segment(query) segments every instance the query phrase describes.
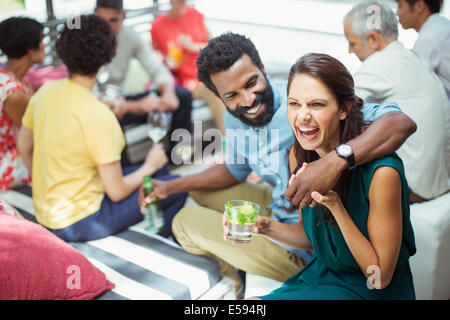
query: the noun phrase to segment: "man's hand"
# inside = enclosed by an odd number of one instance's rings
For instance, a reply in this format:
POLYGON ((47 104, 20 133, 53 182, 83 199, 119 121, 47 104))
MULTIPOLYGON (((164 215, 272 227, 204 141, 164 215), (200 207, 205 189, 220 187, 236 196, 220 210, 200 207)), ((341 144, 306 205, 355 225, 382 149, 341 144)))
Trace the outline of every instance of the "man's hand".
POLYGON ((159 112, 162 107, 163 103, 161 98, 159 97, 154 97, 150 95, 148 95, 140 100, 139 101, 140 111, 143 112, 147 113, 154 112, 159 112))
POLYGON ((330 152, 329 154, 322 158, 308 164, 307 167, 300 169, 295 176, 290 178, 290 184, 285 193, 286 198, 295 206, 299 206, 301 208, 305 208, 310 205, 315 206, 316 204, 314 200, 311 196, 312 191, 316 191, 322 194, 327 194, 336 184, 342 172, 347 166, 346 161, 338 156, 336 152, 330 152))
POLYGON ((174 92, 165 92, 161 97, 161 106, 158 111, 162 112, 175 111, 178 109, 179 105, 179 100, 175 94, 174 92))
POLYGON ((146 198, 144 195, 142 186, 140 187, 138 196, 138 200, 140 207, 141 213, 144 214, 146 206, 156 198, 161 199, 161 200, 166 198, 171 194, 169 190, 168 183, 169 182, 153 179, 152 178, 153 188, 153 192, 149 195, 146 198))

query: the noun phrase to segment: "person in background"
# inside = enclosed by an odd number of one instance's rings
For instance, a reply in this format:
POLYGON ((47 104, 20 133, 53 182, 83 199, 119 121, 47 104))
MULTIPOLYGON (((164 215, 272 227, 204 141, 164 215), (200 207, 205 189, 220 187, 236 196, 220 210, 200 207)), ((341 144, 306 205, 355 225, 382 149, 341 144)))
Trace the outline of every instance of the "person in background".
POLYGON ((349 44, 349 53, 355 53, 363 63, 353 76, 355 83, 355 93, 366 102, 382 103, 388 101, 394 101, 401 105, 403 112, 409 116, 417 125, 417 131, 401 146, 397 152, 404 164, 406 176, 411 193, 411 202, 420 202, 438 197, 450 189, 448 175, 450 171, 450 109, 447 104, 446 94, 437 76, 412 51, 405 48, 398 40, 398 23, 395 13, 387 3, 375 0, 361 1, 351 9, 344 19, 344 31, 349 44), (380 26, 369 25, 371 10, 374 6, 378 6, 379 20, 380 26))
MULTIPOLYGON (((138 200, 138 188, 145 176, 150 175, 164 180, 176 178, 168 173, 167 160, 161 144, 155 144, 149 152, 142 166, 122 168, 120 161, 125 142, 123 133, 116 117, 107 105, 98 100, 92 93, 98 70, 115 56, 116 37, 107 23, 101 18, 93 14, 80 16, 80 29, 65 26, 55 45, 57 54, 68 68, 69 78, 48 82, 40 88, 31 99, 22 120, 23 125, 19 135, 18 148, 28 169, 33 175, 32 195, 37 221, 59 237, 67 241, 88 241, 108 236, 142 220, 138 200)), ((170 226, 172 218, 184 204, 187 195, 183 193, 161 202, 166 226, 159 234, 170 237, 170 226)))
POLYGON ((211 110, 216 127, 225 135, 223 120, 225 109, 223 102, 208 89, 202 83, 198 81, 197 72, 196 60, 200 51, 211 37, 204 20, 204 16, 193 7, 186 7, 186 0, 171 0, 171 9, 165 14, 158 15, 151 24, 151 35, 153 48, 162 54, 165 63, 171 71, 177 84, 181 85, 188 89, 192 92, 193 98, 202 100, 206 102, 211 110))
MULTIPOLYGON (((142 37, 132 29, 123 25, 126 14, 123 8, 123 0, 97 0, 96 4, 95 13, 107 21, 117 38, 117 51, 111 62, 105 66, 109 76, 105 84, 112 84, 124 89, 126 76, 131 58, 136 58, 152 80, 156 88, 157 95, 153 95, 148 91, 132 96, 127 96, 118 107, 113 109, 122 126, 137 123, 145 123, 149 112, 173 112, 172 124, 168 133, 169 137, 175 129, 185 129, 190 132, 192 131, 191 117, 192 103, 192 96, 188 89, 181 86, 175 86, 173 77, 168 69, 142 37)), ((170 155, 176 142, 170 141, 166 155, 170 155)), ((128 157, 124 151, 123 158, 123 164, 129 164, 128 157)))
MULTIPOLYGON (((401 160, 394 154, 359 165, 341 175, 335 188, 323 194, 313 191, 312 196, 320 206, 298 209, 299 222, 291 225, 278 222, 266 217, 258 217, 254 229, 255 234, 260 234, 292 248, 314 250, 314 256, 304 268, 289 279, 280 288, 260 298, 282 300, 292 299, 299 300, 341 300, 416 299, 409 259, 416 251, 414 235, 409 212, 409 192, 401 160)), ((308 163, 324 156, 342 144, 346 143, 361 133, 364 128, 362 109, 363 101, 355 95, 352 76, 342 63, 326 54, 307 54, 299 59, 290 71, 287 88, 288 103, 287 114, 291 128, 296 138, 290 158, 290 172, 301 174, 308 169, 308 163)), ((224 223, 224 237, 230 232, 224 223)), ((297 177, 293 173, 291 182, 297 177)))
POLYGON ((419 34, 412 50, 427 63, 431 69, 437 74, 446 91, 448 101, 450 106, 450 21, 444 17, 439 15, 443 2, 442 0, 397 0, 398 5, 397 14, 400 23, 404 29, 414 28, 419 34))
POLYGON ((294 224, 298 222, 298 216, 285 210, 291 203, 295 205, 310 204, 309 198, 312 191, 327 192, 334 187, 338 177, 350 167, 393 153, 415 129, 415 125, 394 103, 365 105, 363 109, 366 120, 373 122, 365 132, 348 142, 345 149, 352 151, 347 153, 332 150, 325 156, 309 164, 308 168, 291 185, 291 197, 286 196, 290 176, 288 165, 289 151, 295 140, 287 118, 286 81, 272 81, 268 78, 258 52, 251 40, 242 35, 231 33, 226 33, 210 40, 197 59, 200 80, 223 101, 227 108, 224 121, 227 132, 226 162, 194 175, 186 176, 166 182, 154 180, 154 193, 145 199, 140 191, 141 207, 155 196, 162 199, 174 193, 191 191, 191 195, 200 206, 183 208, 174 218, 172 229, 175 237, 187 252, 218 259, 222 274, 235 280, 237 296, 243 293, 237 269, 278 280, 284 281, 300 270, 311 257, 309 250, 295 250, 263 237, 255 237, 250 243, 237 246, 223 239, 222 216, 225 202, 231 199, 241 199, 255 202, 261 206, 261 214, 283 223, 294 224), (254 170, 267 184, 245 183, 246 178, 254 170))
POLYGON ((0 23, 0 49, 7 57, 6 63, 0 65, 0 190, 6 190, 23 185, 28 185, 31 181, 31 177, 17 149, 17 138, 23 116, 25 112, 31 94, 22 80, 27 72, 33 64, 42 63, 44 60, 43 26, 37 21, 33 19, 24 17, 12 17, 5 20, 0 23))

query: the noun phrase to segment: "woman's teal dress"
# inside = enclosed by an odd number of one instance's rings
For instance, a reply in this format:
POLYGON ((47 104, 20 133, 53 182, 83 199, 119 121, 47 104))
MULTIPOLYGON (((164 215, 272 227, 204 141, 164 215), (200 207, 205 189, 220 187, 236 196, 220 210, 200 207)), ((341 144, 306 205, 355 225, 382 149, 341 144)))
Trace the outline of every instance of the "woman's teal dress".
POLYGON ((281 287, 260 298, 283 300, 294 299, 298 300, 311 299, 415 299, 415 295, 412 276, 409 264, 409 259, 416 251, 413 230, 410 220, 409 199, 409 191, 405 177, 402 161, 395 154, 360 166, 356 167, 352 175, 346 209, 361 232, 368 239, 367 221, 369 212, 369 189, 375 169, 381 166, 388 166, 397 170, 401 178, 402 192, 403 232, 401 247, 396 267, 390 284, 382 290, 368 288, 367 280, 350 251, 339 229, 324 221, 318 226, 316 226, 322 215, 321 207, 302 209, 302 218, 305 231, 315 251, 314 256, 304 268, 285 282, 281 287))

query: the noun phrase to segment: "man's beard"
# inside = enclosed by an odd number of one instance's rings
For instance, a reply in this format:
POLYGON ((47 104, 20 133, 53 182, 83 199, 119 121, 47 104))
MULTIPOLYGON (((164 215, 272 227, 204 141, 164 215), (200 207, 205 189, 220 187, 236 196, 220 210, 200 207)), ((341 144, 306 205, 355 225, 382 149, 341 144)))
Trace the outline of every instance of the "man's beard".
POLYGON ((265 125, 270 122, 274 114, 274 100, 273 91, 271 85, 267 80, 267 88, 261 93, 256 93, 256 97, 252 105, 253 106, 242 106, 235 110, 230 110, 227 105, 228 111, 235 117, 245 124, 249 126, 256 127, 260 127, 265 125), (265 109, 263 111, 258 117, 251 119, 246 117, 244 114, 247 110, 257 106, 261 103, 263 104, 265 109))

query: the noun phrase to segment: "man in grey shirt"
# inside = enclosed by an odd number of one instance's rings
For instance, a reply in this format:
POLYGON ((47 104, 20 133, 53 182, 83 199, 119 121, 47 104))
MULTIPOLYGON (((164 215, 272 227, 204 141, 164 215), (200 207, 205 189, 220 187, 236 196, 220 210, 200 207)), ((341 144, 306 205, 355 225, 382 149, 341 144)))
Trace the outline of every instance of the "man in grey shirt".
MULTIPOLYGON (((147 44, 139 34, 130 28, 122 25, 126 15, 123 9, 123 0, 97 0, 95 12, 109 23, 111 28, 117 36, 117 45, 116 54, 111 63, 106 66, 108 73, 107 83, 123 88, 130 60, 135 57, 153 81, 157 95, 153 95, 148 91, 132 96, 127 96, 113 111, 119 119, 122 126, 132 123, 145 123, 149 112, 173 112, 172 124, 169 135, 176 129, 186 129, 191 132, 191 121, 192 97, 190 92, 186 88, 174 85, 174 80, 170 72, 157 56, 149 44, 147 44)), ((125 151, 123 157, 123 165, 129 165, 125 151)), ((175 144, 170 140, 168 156, 175 144)))

